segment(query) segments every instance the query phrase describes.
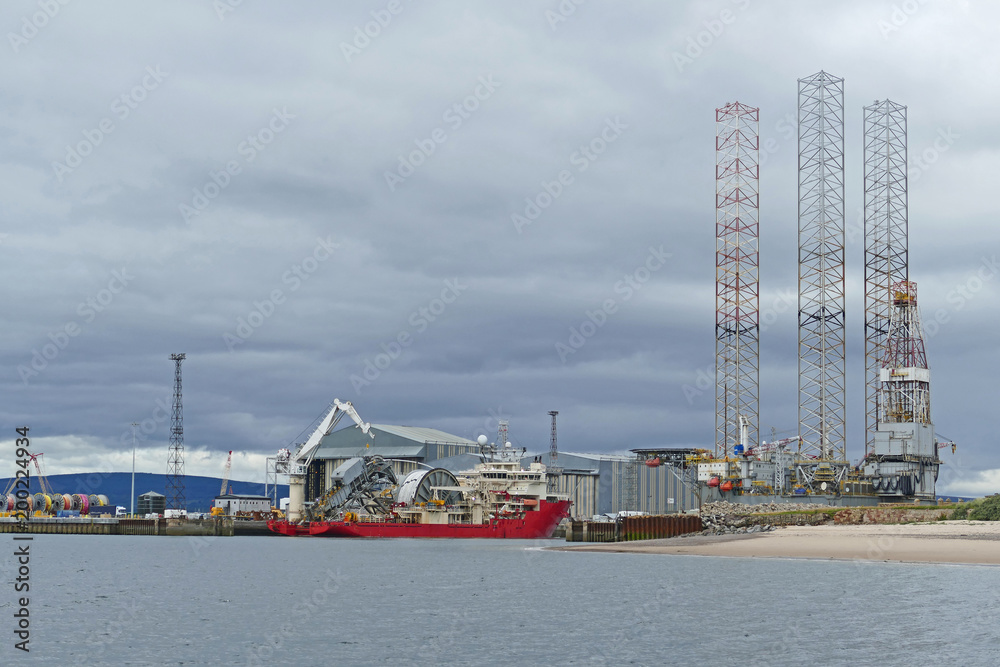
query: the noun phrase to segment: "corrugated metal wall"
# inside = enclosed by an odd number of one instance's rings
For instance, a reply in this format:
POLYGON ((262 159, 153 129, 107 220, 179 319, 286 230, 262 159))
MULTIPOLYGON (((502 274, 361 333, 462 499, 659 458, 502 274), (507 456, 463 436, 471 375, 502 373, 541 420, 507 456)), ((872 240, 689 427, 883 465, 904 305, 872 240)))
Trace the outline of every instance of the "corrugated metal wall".
POLYGON ((428 443, 426 446, 426 460, 430 465, 434 465, 435 460, 463 454, 478 454, 480 450, 479 445, 447 444, 442 444, 428 443))
POLYGON ((613 480, 611 492, 611 507, 610 512, 629 511, 641 511, 653 514, 665 514, 697 508, 697 491, 692 484, 683 485, 667 466, 649 467, 640 462, 631 468, 635 475, 635 506, 627 506, 627 476, 630 470, 629 461, 613 459, 602 463, 607 464, 609 477, 613 480))
MULTIPOLYGON (((649 467, 640 462, 630 466, 630 459, 618 455, 591 459, 595 474, 567 471, 560 477, 557 487, 558 493, 568 493, 574 504, 570 514, 575 518, 590 519, 593 515, 630 511, 640 511, 652 514, 666 514, 698 508, 697 490, 694 484, 683 484, 667 466, 649 467), (630 506, 627 500, 628 491, 627 476, 631 473, 635 475, 635 504, 630 506)), ((573 460, 577 464, 583 461, 573 460)))
POLYGON ((575 518, 590 519, 593 515, 598 513, 598 489, 601 478, 596 474, 584 474, 568 472, 557 477, 556 492, 567 494, 573 503, 570 510, 571 516, 575 518))
POLYGON ((696 487, 692 484, 682 485, 676 475, 672 474, 668 466, 661 466, 653 468, 640 464, 637 471, 638 482, 637 487, 637 493, 638 509, 652 514, 662 514, 698 508, 696 487))

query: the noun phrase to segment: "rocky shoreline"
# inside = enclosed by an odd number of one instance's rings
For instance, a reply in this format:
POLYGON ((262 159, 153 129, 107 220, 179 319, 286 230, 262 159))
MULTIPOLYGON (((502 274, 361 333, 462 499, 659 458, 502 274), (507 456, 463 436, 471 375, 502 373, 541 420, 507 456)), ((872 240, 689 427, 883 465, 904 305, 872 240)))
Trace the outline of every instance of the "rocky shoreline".
POLYGON ((703 529, 701 535, 751 534, 776 530, 779 526, 794 526, 824 525, 833 521, 832 514, 838 510, 827 505, 808 504, 766 503, 755 505, 719 501, 704 504, 700 511, 703 529))
POLYGON ((778 527, 795 526, 895 524, 948 520, 951 510, 937 507, 918 508, 902 506, 852 507, 836 507, 823 504, 795 503, 766 503, 755 505, 718 501, 704 504, 701 509, 702 535, 744 534, 773 531, 778 527))

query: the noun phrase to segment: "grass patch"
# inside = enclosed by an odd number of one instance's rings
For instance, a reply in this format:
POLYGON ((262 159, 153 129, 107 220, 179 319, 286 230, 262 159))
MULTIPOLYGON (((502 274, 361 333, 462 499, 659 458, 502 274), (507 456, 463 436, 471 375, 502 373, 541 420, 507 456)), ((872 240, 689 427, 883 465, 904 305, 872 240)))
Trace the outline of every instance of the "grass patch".
POLYGON ((951 518, 960 520, 965 519, 979 521, 1000 521, 1000 495, 993 495, 982 499, 960 504, 952 511, 951 518))

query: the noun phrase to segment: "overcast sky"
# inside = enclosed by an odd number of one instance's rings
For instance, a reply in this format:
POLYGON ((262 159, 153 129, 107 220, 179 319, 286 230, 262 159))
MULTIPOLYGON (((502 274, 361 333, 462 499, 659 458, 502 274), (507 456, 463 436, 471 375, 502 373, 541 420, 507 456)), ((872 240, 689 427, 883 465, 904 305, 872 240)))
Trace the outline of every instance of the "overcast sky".
MULTIPOLYGON (((234 478, 263 480, 263 458, 296 439, 335 397, 352 401, 367 422, 435 427, 464 437, 495 436, 497 416, 510 420, 511 441, 537 451, 548 448, 549 410, 559 410, 560 449, 608 453, 646 446, 714 446, 714 109, 734 100, 761 107, 761 187, 761 436, 796 430, 796 80, 823 69, 846 79, 847 226, 860 229, 863 106, 887 97, 909 107, 910 265, 925 322, 940 315, 928 342, 935 428, 960 444, 956 455, 947 452, 939 490, 958 494, 1000 491, 1000 451, 996 446, 997 321, 1000 236, 991 202, 1000 138, 996 129, 999 9, 986 2, 571 2, 263 2, 58 3, 3 2, 0 88, 0 253, 7 334, 2 338, 3 442, 13 459, 13 427, 27 424, 50 472, 131 469, 131 422, 138 422, 138 469, 165 472, 174 353, 183 352, 186 472, 219 476, 228 450, 234 450, 234 478)), ((849 456, 863 456, 862 242, 854 233, 848 242, 849 456)))

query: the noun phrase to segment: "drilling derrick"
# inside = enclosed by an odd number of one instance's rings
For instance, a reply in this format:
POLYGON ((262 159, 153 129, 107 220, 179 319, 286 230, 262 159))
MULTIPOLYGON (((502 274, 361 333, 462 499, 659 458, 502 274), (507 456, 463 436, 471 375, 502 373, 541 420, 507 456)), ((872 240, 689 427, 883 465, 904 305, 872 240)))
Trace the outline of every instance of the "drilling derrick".
POLYGON ((759 401, 759 299, 758 284, 759 134, 759 109, 735 102, 716 110, 717 206, 716 231, 717 290, 716 349, 716 457, 733 456, 739 447, 748 448, 758 441, 759 401))
POLYGON ((878 424, 871 451, 865 459, 865 474, 871 476, 874 491, 883 497, 915 497, 919 499, 934 499, 939 462, 933 424, 930 415, 930 374, 926 358, 922 329, 918 312, 916 283, 901 280, 892 286, 891 297, 892 309, 880 377, 878 409, 878 424))
POLYGON ((907 154, 907 107, 885 99, 864 108, 864 187, 865 287, 865 347, 866 455, 871 452, 879 421, 878 406, 882 384, 880 372, 885 359, 891 316, 894 308, 893 285, 908 279, 907 154))
MULTIPOLYGON (((821 462, 836 462, 841 472, 847 465, 846 442, 845 269, 844 182, 844 80, 822 71, 798 81, 798 184, 799 294, 798 314, 799 392, 799 433, 803 453, 821 462)), ((812 485, 810 475, 804 471, 800 483, 812 485)), ((828 471, 833 469, 828 463, 822 466, 828 471)))

